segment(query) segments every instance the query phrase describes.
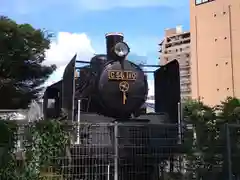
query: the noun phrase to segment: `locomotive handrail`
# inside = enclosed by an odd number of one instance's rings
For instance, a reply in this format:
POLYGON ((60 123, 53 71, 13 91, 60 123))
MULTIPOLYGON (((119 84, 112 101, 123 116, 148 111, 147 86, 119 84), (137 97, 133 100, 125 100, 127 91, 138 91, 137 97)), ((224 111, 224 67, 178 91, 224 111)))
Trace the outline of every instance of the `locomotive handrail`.
MULTIPOLYGON (((163 67, 160 65, 148 65, 144 64, 146 65, 142 64, 139 64, 140 67, 163 67)), ((76 63, 91 64, 90 63, 89 61, 76 60, 76 63)))
MULTIPOLYGON (((144 65, 140 67, 162 67, 158 65, 146 65, 148 66, 144 65)), ((144 71, 144 73, 153 73, 156 71, 144 71)), ((80 61, 78 62, 83 63, 81 62, 85 63, 89 63, 90 62, 80 61)), ((84 67, 74 67, 77 69, 81 69, 84 67)))
POLYGON ((160 65, 147 65, 141 64, 138 66, 143 67, 163 67, 160 65))
POLYGON ((76 64, 77 63, 90 64, 90 62, 88 61, 76 60, 76 64))
MULTIPOLYGON (((140 67, 155 67, 158 68, 163 66, 160 65, 149 65, 139 64, 140 67)), ((91 64, 89 63, 91 62, 87 61, 76 60, 76 63, 91 64)), ((144 71, 144 73, 153 73, 156 71, 144 71)), ((76 67, 76 69, 80 69, 83 67, 76 67)))

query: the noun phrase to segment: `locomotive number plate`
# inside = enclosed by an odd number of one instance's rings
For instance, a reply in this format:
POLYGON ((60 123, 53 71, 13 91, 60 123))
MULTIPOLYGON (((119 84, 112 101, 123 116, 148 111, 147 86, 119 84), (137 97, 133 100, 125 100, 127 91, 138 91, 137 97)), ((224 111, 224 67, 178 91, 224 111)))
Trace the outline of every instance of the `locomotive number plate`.
POLYGON ((137 73, 136 72, 128 71, 121 71, 115 70, 111 70, 109 71, 108 72, 108 79, 111 80, 123 80, 132 81, 136 80, 137 76, 137 73))

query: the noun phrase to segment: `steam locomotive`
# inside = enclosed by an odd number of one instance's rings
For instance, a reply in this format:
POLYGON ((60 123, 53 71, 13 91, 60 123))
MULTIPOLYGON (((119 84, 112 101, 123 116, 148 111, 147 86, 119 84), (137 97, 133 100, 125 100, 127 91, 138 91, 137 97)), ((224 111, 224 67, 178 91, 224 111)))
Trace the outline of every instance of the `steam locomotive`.
MULTIPOLYGON (((130 49, 124 41, 124 36, 120 33, 108 33, 106 36, 106 45, 107 53, 95 55, 86 66, 80 68, 76 67, 76 63, 86 63, 86 62, 76 60, 76 54, 72 59, 65 69, 62 80, 48 87, 44 95, 44 114, 45 118, 63 117, 69 120, 76 120, 77 112, 80 105, 81 113, 81 123, 88 123, 111 122, 116 121, 124 123, 134 122, 146 124, 146 127, 142 126, 130 127, 130 125, 120 127, 118 135, 123 139, 117 147, 113 147, 114 140, 110 140, 114 136, 113 131, 106 127, 105 130, 99 130, 99 127, 91 131, 91 142, 86 141, 81 145, 76 145, 71 149, 73 157, 78 157, 75 153, 85 154, 88 157, 99 157, 89 162, 85 162, 82 158, 73 161, 77 163, 83 162, 73 166, 80 167, 87 163, 94 165, 97 161, 107 165, 111 160, 103 155, 99 155, 102 151, 97 151, 90 145, 94 140, 99 141, 99 131, 104 131, 104 136, 98 144, 105 144, 106 148, 104 152, 110 155, 114 148, 119 148, 119 167, 122 174, 120 179, 146 179, 151 177, 157 179, 152 175, 157 173, 156 165, 168 154, 159 155, 171 150, 159 148, 162 145, 166 147, 170 143, 159 137, 167 137, 165 128, 152 127, 150 130, 148 125, 169 123, 173 119, 177 119, 173 112, 177 112, 177 104, 180 99, 180 90, 179 69, 177 61, 173 61, 164 67, 160 68, 154 72, 155 80, 155 114, 147 114, 144 106, 148 93, 148 89, 147 76, 142 68, 127 59, 130 49), (84 152, 84 146, 91 146, 89 152, 84 152), (131 175, 128 174, 129 169, 135 172, 131 175), (168 118, 164 115, 156 113, 168 113, 168 118), (73 149, 75 148, 81 149, 81 151, 73 149), (137 155, 139 151, 143 155, 137 155), (138 131, 138 134, 131 134, 138 131), (132 140, 134 136, 137 140, 132 140), (144 133, 146 137, 142 137, 144 133), (133 148, 139 146, 138 149, 133 148), (142 147, 141 151, 139 147, 142 147)), ((94 177, 83 177, 84 173, 86 169, 75 168, 73 174, 79 175, 78 179, 90 179, 94 177)), ((106 172, 98 174, 104 174, 104 176, 100 175, 97 179, 106 179, 106 172)), ((172 144, 176 142, 171 139, 172 144)), ((177 136, 173 132, 172 136, 177 136)))
MULTIPOLYGON (((106 35, 107 47, 107 55, 102 54, 96 55, 91 59, 89 65, 83 67, 79 69, 77 77, 73 78, 76 74, 76 55, 66 68, 63 76, 63 80, 48 88, 45 95, 45 98, 51 94, 50 89, 54 89, 55 86, 59 86, 55 90, 55 94, 59 99, 54 96, 55 101, 59 101, 55 105, 53 114, 49 114, 49 112, 45 111, 46 117, 55 116, 55 117, 60 116, 60 112, 63 111, 67 112, 68 119, 74 119, 78 103, 76 102, 81 99, 81 111, 86 112, 92 112, 109 117, 118 118, 128 118, 138 113, 146 100, 148 92, 148 87, 147 78, 142 68, 130 61, 126 58, 130 50, 127 43, 123 42, 123 35, 119 33, 110 33, 106 35)), ((45 100, 45 110, 47 110, 47 100, 45 100)))

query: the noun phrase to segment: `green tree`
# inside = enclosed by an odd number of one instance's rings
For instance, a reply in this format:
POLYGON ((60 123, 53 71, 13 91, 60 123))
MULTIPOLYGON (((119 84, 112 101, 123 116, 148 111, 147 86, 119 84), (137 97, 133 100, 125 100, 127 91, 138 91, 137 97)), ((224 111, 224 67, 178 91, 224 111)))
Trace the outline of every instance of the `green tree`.
POLYGON ((33 28, 30 24, 18 24, 14 21, 4 16, 0 16, 0 100, 0 109, 9 109, 26 108, 31 100, 38 98, 39 92, 43 89, 39 86, 43 84, 56 68, 56 65, 46 66, 42 64, 45 59, 45 51, 49 48, 51 35, 45 31, 38 29, 33 28))
POLYGON ((189 100, 191 101, 186 102, 184 109, 184 122, 188 127, 184 134, 184 150, 186 154, 187 168, 189 172, 190 178, 202 178, 206 177, 214 180, 215 172, 220 172, 216 168, 219 163, 222 159, 218 158, 217 148, 218 142, 216 138, 217 136, 217 132, 215 124, 216 122, 216 115, 213 108, 205 105, 199 101, 195 101, 189 100))
MULTIPOLYGON (((226 154, 227 150, 226 136, 226 132, 225 125, 230 124, 234 125, 239 124, 240 110, 240 101, 236 98, 229 97, 224 101, 214 107, 210 107, 205 105, 199 101, 195 101, 191 100, 185 104, 184 109, 184 120, 185 124, 192 127, 187 129, 184 134, 184 142, 183 146, 186 157, 187 163, 187 168, 190 173, 189 174, 198 178, 202 178, 202 180, 215 179, 222 179, 226 178, 228 161, 226 154)), ((232 170, 234 175, 238 176, 240 173, 238 166, 240 165, 240 155, 239 151, 240 139, 240 127, 236 126, 230 128, 230 138, 232 161, 232 170)))
MULTIPOLYGON (((240 113, 240 100, 236 98, 230 97, 229 97, 218 106, 216 106, 216 110, 219 112, 218 117, 218 121, 216 121, 220 124, 228 124, 229 126, 225 127, 229 129, 229 135, 231 155, 232 172, 237 179, 239 179, 240 177, 240 168, 239 170, 240 162, 240 113)), ((226 150, 227 146, 225 149, 225 153, 226 151, 226 150)), ((225 135, 227 137, 226 132, 225 135)), ((229 159, 226 160, 229 161, 229 159)))

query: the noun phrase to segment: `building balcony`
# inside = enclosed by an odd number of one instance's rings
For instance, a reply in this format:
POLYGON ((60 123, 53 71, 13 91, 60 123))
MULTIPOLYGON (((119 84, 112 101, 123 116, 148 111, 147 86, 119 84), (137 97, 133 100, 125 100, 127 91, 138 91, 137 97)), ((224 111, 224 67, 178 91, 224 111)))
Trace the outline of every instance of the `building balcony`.
POLYGON ((179 69, 182 70, 186 70, 190 69, 190 64, 185 63, 183 64, 180 63, 179 65, 179 69))
POLYGON ((183 95, 181 93, 181 101, 183 102, 187 101, 191 99, 191 94, 183 95))
POLYGON ((191 92, 191 88, 189 87, 188 87, 184 86, 186 87, 180 87, 181 93, 190 93, 191 92))
POLYGON ((180 78, 186 77, 190 77, 190 73, 180 73, 180 78))
POLYGON ((187 57, 191 56, 186 54, 190 54, 190 50, 188 49, 184 49, 180 51, 179 48, 172 48, 168 50, 161 51, 162 55, 166 57, 170 57, 172 56, 176 57, 180 56, 186 58, 187 56, 189 56, 187 57))
POLYGON ((181 80, 180 78, 180 84, 183 85, 190 85, 191 83, 190 79, 186 80, 181 80))
POLYGON ((190 63, 191 62, 187 61, 183 63, 178 64, 181 66, 185 67, 189 67, 190 65, 190 63))
POLYGON ((180 77, 182 78, 186 77, 185 78, 190 76, 190 70, 181 70, 180 73, 180 77))
POLYGON ((191 38, 184 38, 186 39, 172 40, 168 42, 166 42, 165 47, 167 48, 175 46, 178 46, 182 44, 189 44, 191 42, 191 38))

